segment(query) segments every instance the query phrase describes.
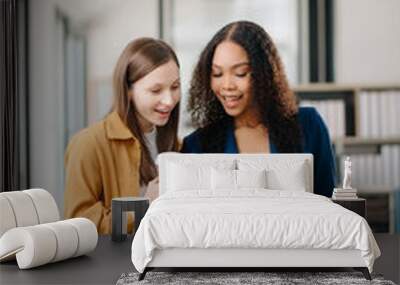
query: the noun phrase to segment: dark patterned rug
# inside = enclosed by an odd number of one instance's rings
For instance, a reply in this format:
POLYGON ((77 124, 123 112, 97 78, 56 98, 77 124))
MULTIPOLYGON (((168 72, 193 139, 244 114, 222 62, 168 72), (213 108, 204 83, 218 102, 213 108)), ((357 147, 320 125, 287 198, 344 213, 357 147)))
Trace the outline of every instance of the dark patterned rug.
POLYGON ((122 274, 116 285, 151 284, 155 284, 159 285, 168 284, 221 284, 225 285, 238 284, 315 284, 326 284, 330 285, 337 284, 380 284, 395 285, 393 281, 384 280, 382 276, 372 274, 373 281, 366 280, 361 272, 148 272, 144 280, 138 281, 139 273, 132 273, 122 274))

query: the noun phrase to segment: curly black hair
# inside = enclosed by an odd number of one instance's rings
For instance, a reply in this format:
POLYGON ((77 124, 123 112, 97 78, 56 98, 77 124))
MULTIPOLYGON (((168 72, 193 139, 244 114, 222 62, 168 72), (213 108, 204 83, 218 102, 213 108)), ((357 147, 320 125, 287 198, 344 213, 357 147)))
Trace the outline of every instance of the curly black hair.
POLYGON ((277 49, 271 38, 263 28, 256 24, 248 21, 238 21, 227 25, 217 32, 202 52, 193 74, 189 91, 188 111, 191 115, 193 124, 200 129, 201 144, 204 152, 222 152, 225 144, 225 134, 226 126, 234 119, 227 114, 211 88, 211 69, 214 53, 217 46, 224 41, 231 41, 241 46, 246 52, 248 56, 251 70, 252 97, 261 117, 261 122, 267 129, 271 138, 279 152, 292 153, 302 151, 302 135, 300 126, 298 122, 298 108, 295 95, 290 89, 277 49))

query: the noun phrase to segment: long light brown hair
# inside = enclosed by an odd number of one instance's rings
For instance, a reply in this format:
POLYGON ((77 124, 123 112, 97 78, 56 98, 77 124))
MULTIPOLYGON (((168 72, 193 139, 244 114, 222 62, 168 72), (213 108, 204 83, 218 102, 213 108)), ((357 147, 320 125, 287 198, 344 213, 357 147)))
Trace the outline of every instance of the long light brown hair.
MULTIPOLYGON (((128 92, 134 83, 148 74, 158 67, 172 60, 179 66, 179 62, 175 53, 169 45, 160 40, 149 38, 139 38, 129 43, 120 56, 114 70, 113 80, 114 102, 112 110, 116 111, 135 137, 137 138, 141 145, 140 184, 146 184, 157 176, 157 169, 148 149, 145 137, 138 120, 136 107, 133 102, 129 97, 128 92)), ((166 125, 161 127, 157 127, 157 135, 156 139, 158 152, 173 151, 177 151, 178 147, 177 132, 179 116, 179 102, 173 110, 169 119, 166 125)))

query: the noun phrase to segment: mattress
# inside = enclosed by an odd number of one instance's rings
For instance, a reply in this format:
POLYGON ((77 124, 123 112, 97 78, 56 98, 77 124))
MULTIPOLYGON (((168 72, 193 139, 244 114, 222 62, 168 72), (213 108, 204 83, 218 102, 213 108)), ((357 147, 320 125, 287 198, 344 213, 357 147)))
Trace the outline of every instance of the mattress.
POLYGON ((156 250, 179 248, 184 249, 305 249, 359 250, 366 266, 372 272, 374 260, 380 255, 380 251, 369 227, 364 218, 332 202, 328 198, 307 192, 259 189, 242 189, 238 191, 226 191, 204 191, 194 190, 167 192, 154 201, 143 219, 137 231, 132 244, 132 261, 136 269, 141 273, 152 259, 156 250))

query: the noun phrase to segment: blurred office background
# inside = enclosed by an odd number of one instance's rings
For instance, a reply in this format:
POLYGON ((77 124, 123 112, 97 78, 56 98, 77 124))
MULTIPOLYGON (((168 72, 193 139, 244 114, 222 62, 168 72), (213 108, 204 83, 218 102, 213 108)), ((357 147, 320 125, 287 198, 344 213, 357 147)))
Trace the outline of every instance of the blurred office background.
POLYGON ((336 152, 339 171, 344 157, 350 155, 353 161, 353 186, 359 190, 359 195, 368 198, 368 219, 374 230, 382 232, 400 232, 400 7, 400 1, 351 0, 145 0, 2 0, 1 5, 1 105, 1 191, 38 187, 45 188, 53 194, 61 210, 63 209, 64 173, 63 158, 65 148, 73 133, 104 117, 110 109, 112 100, 112 72, 118 56, 129 41, 142 36, 162 38, 174 47, 181 62, 182 91, 181 118, 179 133, 181 138, 192 130, 186 108, 188 85, 192 71, 200 52, 216 31, 231 21, 244 19, 254 21, 263 26, 271 35, 278 47, 291 85, 298 95, 301 105, 311 105, 317 107, 329 127, 336 152))

